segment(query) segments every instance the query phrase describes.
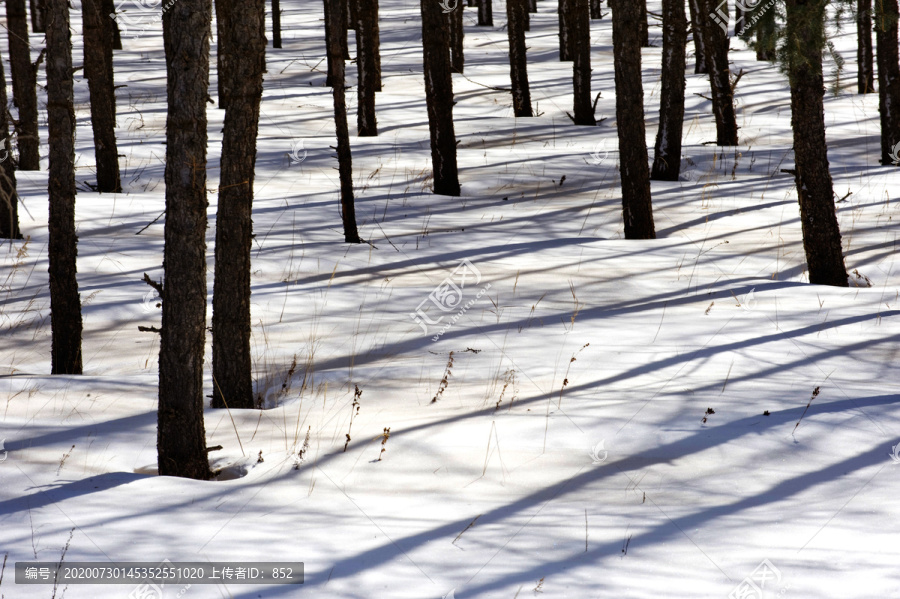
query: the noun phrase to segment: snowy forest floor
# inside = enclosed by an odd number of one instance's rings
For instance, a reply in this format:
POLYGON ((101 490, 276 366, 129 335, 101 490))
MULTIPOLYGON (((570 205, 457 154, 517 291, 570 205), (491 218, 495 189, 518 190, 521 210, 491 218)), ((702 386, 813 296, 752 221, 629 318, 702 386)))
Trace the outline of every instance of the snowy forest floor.
MULTIPOLYGON (((430 194, 430 164, 418 2, 380 0, 384 90, 377 97, 379 137, 351 138, 361 246, 342 243, 330 88, 324 87, 322 2, 284 2, 284 49, 269 50, 258 147, 252 275, 255 375, 265 411, 206 410, 206 428, 219 481, 204 482, 155 477, 158 336, 136 329, 160 323, 153 293, 140 279, 162 275, 164 185, 165 67, 159 25, 124 41, 115 58, 123 194, 95 194, 82 182, 94 180, 87 86, 77 71, 79 284, 84 307, 84 377, 51 377, 45 171, 19 174, 22 228, 32 240, 3 246, 0 438, 0 552, 10 554, 0 593, 7 597, 50 598, 52 587, 13 585, 13 561, 58 560, 71 532, 66 561, 303 560, 307 579, 303 586, 167 585, 165 598, 333 597, 338 598, 611 597, 726 598, 767 560, 766 597, 900 597, 898 522, 900 419, 897 236, 900 170, 878 165, 878 94, 856 95, 853 25, 833 34, 836 48, 849 60, 839 80, 830 72, 825 103, 829 155, 847 264, 859 286, 843 289, 808 285, 793 178, 779 170, 792 167, 789 93, 783 74, 732 39, 733 71, 744 70, 736 95, 742 145, 724 149, 708 143, 715 138, 706 75, 695 75, 689 51, 682 182, 651 184, 658 240, 624 241, 618 180, 610 19, 591 22, 598 128, 571 125, 571 63, 559 63, 555 3, 539 2, 529 35, 529 74, 539 118, 513 119, 509 94, 485 87, 509 87, 504 3, 494 2, 495 28, 475 27, 473 9, 466 7, 466 73, 453 76, 462 197, 430 194), (429 310, 427 333, 410 317, 447 278, 459 286, 466 312, 434 342, 456 311, 429 310)), ((651 17, 651 48, 643 50, 647 143, 652 149, 658 120, 661 29, 651 17)), ((208 175, 210 295, 222 112, 211 103, 208 175)), ((127 597, 129 586, 69 586, 67 599, 127 597)), ((75 64, 81 63, 80 6, 72 10, 75 64)), ((355 131, 355 86, 348 95, 351 131, 355 131)))

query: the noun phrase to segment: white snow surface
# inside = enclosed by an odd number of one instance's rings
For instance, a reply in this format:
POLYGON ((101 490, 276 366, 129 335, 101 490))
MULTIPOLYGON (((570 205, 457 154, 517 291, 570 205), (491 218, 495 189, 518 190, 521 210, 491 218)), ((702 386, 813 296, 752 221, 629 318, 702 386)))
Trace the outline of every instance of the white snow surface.
MULTIPOLYGON (((3 245, 0 368, 0 553, 9 555, 0 595, 51 598, 52 587, 13 584, 14 561, 58 561, 70 535, 65 561, 304 561, 306 583, 300 586, 166 585, 164 597, 485 598, 727 598, 769 562, 763 597, 900 597, 898 519, 900 421, 897 235, 900 170, 879 164, 878 94, 855 94, 855 28, 849 20, 833 40, 848 62, 836 83, 831 58, 826 61, 828 149, 848 272, 857 271, 850 289, 808 285, 794 180, 779 169, 792 167, 789 93, 783 74, 732 39, 733 71, 745 70, 736 94, 742 144, 734 150, 703 143, 715 139, 706 76, 693 74, 693 47, 689 45, 682 181, 652 183, 657 240, 624 240, 618 176, 610 18, 592 22, 593 90, 601 92, 595 129, 571 125, 571 64, 558 62, 556 3, 539 2, 528 37, 532 99, 541 117, 514 120, 508 88, 505 4, 494 2, 495 27, 475 27, 474 9, 466 7, 466 73, 453 76, 462 197, 432 195, 418 2, 380 0, 384 90, 377 95, 378 138, 352 138, 357 213, 364 245, 342 242, 331 93, 324 85, 322 2, 282 1, 284 48, 268 51, 255 187, 252 279, 254 378, 267 410, 206 410, 207 444, 225 446, 210 456, 221 480, 204 482, 156 477, 157 336, 136 328, 160 324, 159 310, 141 276, 162 277, 163 219, 150 224, 164 209, 165 64, 158 22, 115 54, 123 193, 98 195, 83 183, 94 179, 87 85, 76 71, 79 280, 84 322, 84 376, 50 376, 46 171, 19 174, 22 228, 31 240, 3 245), (410 316, 445 279, 459 284, 459 264, 473 269, 461 290, 465 313, 435 341, 431 340, 455 314, 432 307, 425 315, 442 323, 423 330, 410 316), (363 392, 351 428, 355 385, 363 392)), ((661 28, 651 17, 653 47, 643 50, 647 144, 652 150, 658 122, 661 28)), ((222 111, 210 103, 208 256, 210 300, 222 111)), ((133 585, 69 585, 67 599, 128 597, 133 585)), ((81 65, 80 5, 72 9, 74 61, 81 65)), ((355 133, 355 87, 348 92, 350 128, 355 133)), ((214 44, 210 95, 216 99, 214 44)), ((348 64, 348 83, 355 86, 356 64, 348 64)))

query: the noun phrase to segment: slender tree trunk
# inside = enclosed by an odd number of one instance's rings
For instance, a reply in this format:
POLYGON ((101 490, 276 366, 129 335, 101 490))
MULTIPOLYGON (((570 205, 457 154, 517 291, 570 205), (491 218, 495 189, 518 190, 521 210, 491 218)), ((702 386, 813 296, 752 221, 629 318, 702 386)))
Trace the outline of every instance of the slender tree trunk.
MULTIPOLYGON (((357 228, 352 180, 352 160, 347 119, 345 96, 345 64, 341 54, 340 39, 332 34, 327 40, 327 50, 331 60, 331 74, 339 169, 341 212, 346 243, 361 243, 357 228)), ((326 5, 330 4, 328 15, 330 20, 329 32, 340 31, 339 24, 346 21, 344 0, 325 0, 326 5)))
POLYGON ((639 0, 641 31, 641 47, 650 47, 649 38, 649 29, 647 9, 646 0, 639 0))
POLYGON ((858 45, 857 49, 858 71, 858 93, 863 94, 875 92, 874 79, 874 62, 872 38, 872 0, 858 0, 857 7, 857 29, 858 45))
MULTIPOLYGON (((382 91, 382 76, 381 67, 380 44, 379 7, 379 0, 367 0, 371 5, 371 21, 368 25, 371 29, 371 46, 374 57, 375 72, 374 75, 374 85, 376 92, 382 91)), ((459 7, 460 17, 460 22, 462 22, 462 6, 459 7)))
POLYGON ((113 50, 122 50, 121 37, 117 21, 113 18, 116 13, 115 4, 115 0, 100 0, 101 4, 101 10, 102 20, 105 24, 108 30, 108 35, 112 36, 112 46, 113 50))
POLYGON ((29 7, 31 12, 32 30, 36 33, 46 33, 46 28, 44 10, 41 5, 40 0, 29 0, 29 7))
POLYGON ((463 9, 459 2, 456 7, 448 13, 449 23, 449 35, 451 55, 451 69, 453 73, 464 73, 464 32, 463 9))
POLYGON ((3 139, 3 145, 0 151, 0 238, 7 239, 22 239, 19 223, 17 187, 15 169, 15 161, 12 155, 12 145, 8 127, 10 120, 8 108, 5 73, 2 62, 2 56, 0 56, 0 123, 2 127, 0 134, 3 139))
POLYGON ((717 146, 733 146, 738 144, 737 125, 732 93, 728 60, 727 13, 725 17, 726 29, 721 28, 720 21, 711 17, 703 19, 703 15, 713 15, 715 10, 721 10, 717 6, 726 6, 726 3, 716 5, 717 0, 699 0, 700 11, 699 16, 700 33, 702 37, 711 87, 711 96, 717 132, 717 146))
POLYGON ((460 186, 458 178, 455 131, 453 121, 453 93, 448 42, 448 26, 439 3, 432 0, 420 0, 422 16, 423 58, 427 109, 429 123, 433 169, 434 193, 443 195, 456 196, 460 195, 460 186))
POLYGON ((272 18, 273 40, 273 48, 278 49, 282 49, 281 24, 281 17, 280 0, 271 0, 272 8, 272 18))
POLYGON ((883 165, 900 165, 900 160, 894 157, 900 156, 900 59, 898 59, 898 0, 876 0, 876 34, 879 92, 879 107, 881 127, 881 161, 883 165))
MULTIPOLYGON (((755 25, 756 33, 756 58, 760 61, 776 61, 776 29, 775 10, 771 7, 765 10, 765 4, 756 9, 755 13, 759 15, 755 25)), ((871 26, 870 28, 870 41, 871 39, 871 26)))
POLYGON ((597 20, 602 18, 602 0, 590 0, 590 18, 593 20, 597 20))
POLYGON ((77 281, 77 238, 75 226, 74 120, 71 44, 67 0, 45 0, 44 14, 47 18, 47 104, 50 147, 48 184, 49 206, 49 262, 52 340, 52 374, 82 374, 82 321, 80 299, 77 281))
POLYGON ((357 0, 344 0, 346 3, 345 12, 346 10, 347 23, 347 27, 349 31, 355 29, 357 20, 356 7, 357 9, 357 0))
POLYGON ((159 368, 158 461, 159 474, 204 480, 211 477, 207 456, 203 412, 203 366, 205 345, 207 288, 205 232, 207 227, 206 171, 207 127, 206 103, 209 84, 209 58, 212 8, 210 0, 178 0, 163 15, 163 38, 167 70, 166 166, 165 170, 166 216, 164 236, 164 283, 162 289, 162 319, 159 368))
POLYGON ((706 62, 706 53, 704 49, 704 44, 703 37, 700 33, 699 19, 704 17, 697 16, 702 14, 700 8, 700 0, 688 0, 688 4, 690 12, 692 37, 694 42, 695 54, 695 64, 694 73, 699 74, 708 73, 706 62))
POLYGON ((224 41, 226 35, 227 29, 230 25, 228 12, 230 9, 230 5, 227 0, 213 0, 213 7, 215 15, 216 31, 217 88, 218 104, 218 109, 226 109, 227 105, 227 93, 225 75, 228 69, 228 58, 227 53, 229 49, 227 45, 224 41))
POLYGON ((591 57, 590 34, 589 0, 569 0, 571 4, 570 22, 573 52, 573 83, 574 97, 573 120, 576 125, 596 126, 591 91, 591 57))
POLYGON ((626 239, 650 239, 655 238, 650 189, 648 159, 646 143, 641 72, 640 27, 640 8, 631 0, 610 0, 613 23, 613 45, 616 95, 616 111, 620 159, 620 173, 623 197, 623 211, 626 239))
POLYGON ((227 72, 219 74, 226 80, 229 101, 224 120, 219 198, 217 213, 212 327, 213 407, 254 408, 252 383, 250 287, 252 225, 251 218, 259 117, 265 67, 265 0, 220 0, 228 4, 229 26, 219 44, 226 47, 230 59, 227 72))
POLYGON ((537 4, 537 0, 528 0, 528 12, 531 13, 537 13, 538 11, 537 4))
POLYGON ((84 69, 89 83, 90 104, 97 173, 97 188, 98 192, 117 193, 121 191, 117 146, 115 132, 115 100, 114 83, 110 76, 112 72, 112 39, 102 21, 100 0, 82 0, 84 51, 84 69))
POLYGON ((559 35, 560 57, 560 61, 569 61, 573 60, 573 54, 574 50, 572 40, 571 22, 570 24, 572 12, 571 7, 575 0, 558 0, 559 35))
POLYGON ((35 171, 40 169, 39 159, 38 111, 36 88, 36 73, 31 61, 25 5, 25 0, 7 0, 6 4, 9 48, 14 105, 19 109, 16 130, 19 157, 18 168, 25 171, 35 171))
POLYGON ((656 139, 654 160, 650 179, 659 180, 675 181, 679 178, 685 97, 686 39, 686 30, 687 24, 683 0, 663 0, 663 47, 662 82, 660 100, 660 121, 656 139))
POLYGON ((478 11, 477 16, 478 18, 477 25, 482 26, 493 26, 492 7, 492 0, 478 0, 478 11))
POLYGON ((510 52, 511 85, 514 111, 515 117, 532 117, 533 113, 531 104, 530 89, 527 71, 527 53, 525 33, 522 20, 527 12, 527 0, 507 0, 508 35, 510 52))
POLYGON ((786 0, 787 14, 786 49, 791 90, 792 123, 795 159, 795 180, 798 193, 804 246, 809 272, 810 283, 846 287, 848 283, 842 252, 841 236, 836 216, 833 190, 827 155, 823 103, 824 88, 821 53, 825 44, 824 19, 826 0, 786 0))
MULTIPOLYGON (((377 67, 375 49, 377 31, 372 31, 377 25, 377 6, 374 0, 352 0, 356 5, 355 15, 356 21, 354 28, 356 32, 358 80, 357 89, 358 110, 357 115, 358 137, 378 136, 375 101, 377 67)), ((460 8, 454 12, 462 12, 460 8)))
MULTIPOLYGON (((348 31, 345 18, 338 22, 338 38, 342 52, 342 58, 345 60, 350 60, 348 43, 347 39, 348 31)), ((330 17, 333 6, 329 0, 324 0, 324 14, 325 34, 326 40, 331 38, 331 27, 335 24, 330 17)), ((332 86, 331 75, 332 69, 330 64, 331 58, 331 54, 326 51, 327 68, 326 81, 326 86, 332 86)), ((340 12, 343 14, 346 6, 340 12)))

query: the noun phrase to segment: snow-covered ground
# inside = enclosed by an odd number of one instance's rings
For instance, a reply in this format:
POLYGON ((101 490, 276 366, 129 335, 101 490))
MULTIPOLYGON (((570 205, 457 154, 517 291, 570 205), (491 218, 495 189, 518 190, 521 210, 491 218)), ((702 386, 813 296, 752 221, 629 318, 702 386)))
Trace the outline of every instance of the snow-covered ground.
MULTIPOLYGON (((898 493, 900 474, 898 234, 900 170, 878 165, 878 95, 855 95, 855 28, 848 22, 834 41, 848 61, 836 92, 825 95, 829 153, 848 268, 862 286, 840 289, 808 285, 793 178, 779 171, 792 165, 789 94, 782 74, 733 40, 741 147, 717 149, 707 93, 709 81, 689 64, 682 182, 651 184, 658 240, 625 241, 618 184, 610 19, 591 22, 598 128, 571 125, 571 63, 558 63, 555 3, 541 1, 528 36, 532 98, 542 117, 514 120, 509 95, 489 88, 509 86, 504 4, 494 3, 495 28, 475 27, 473 9, 466 8, 466 74, 454 77, 462 197, 430 194, 430 164, 417 1, 380 0, 384 90, 377 96, 379 138, 352 139, 358 218, 365 245, 342 243, 330 89, 323 87, 321 2, 283 2, 284 48, 268 51, 254 207, 253 300, 255 376, 268 410, 206 412, 206 428, 220 480, 207 482, 155 477, 157 337, 136 328, 159 323, 159 310, 142 274, 161 277, 164 194, 165 69, 158 23, 115 53, 124 193, 97 195, 81 183, 77 207, 80 293, 84 304, 84 377, 50 377, 45 172, 19 174, 22 225, 31 242, 3 245, 0 452, 0 553, 9 555, 0 595, 49 599, 53 587, 14 585, 13 562, 59 559, 71 534, 65 561, 304 561, 307 582, 303 586, 167 585, 164 597, 213 598, 740 597, 753 581, 768 598, 900 597, 898 493), (428 299, 449 281, 459 288, 443 312, 428 299)), ((653 20, 652 48, 643 50, 648 146, 656 139, 661 32, 653 20)), ((79 182, 94 180, 87 87, 77 81, 79 182)), ((210 104, 209 189, 216 186, 223 111, 210 104)), ((135 586, 69 586, 67 598, 134 598, 135 586)), ((75 64, 81 64, 80 6, 73 5, 75 64)), ((216 198, 210 192, 210 295, 216 198)), ((355 131, 355 87, 349 95, 351 131, 355 131)))

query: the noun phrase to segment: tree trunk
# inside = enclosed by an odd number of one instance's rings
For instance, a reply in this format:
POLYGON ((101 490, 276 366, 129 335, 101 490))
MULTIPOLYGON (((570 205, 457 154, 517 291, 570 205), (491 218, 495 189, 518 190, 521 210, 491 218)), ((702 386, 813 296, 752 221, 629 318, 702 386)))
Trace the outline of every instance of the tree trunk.
POLYGON ((447 21, 444 17, 439 3, 432 0, 420 0, 422 16, 423 58, 427 109, 429 123, 433 169, 434 193, 443 195, 456 196, 460 195, 460 186, 458 178, 455 131, 453 121, 453 93, 448 42, 447 21))
POLYGON ((511 76, 511 84, 514 112, 515 117, 532 117, 533 113, 531 103, 529 82, 527 72, 527 53, 525 33, 522 20, 527 13, 527 0, 507 0, 508 33, 511 76))
POLYGON ((876 38, 878 67, 879 107, 881 127, 881 163, 886 166, 891 164, 900 165, 900 124, 900 59, 898 59, 898 0, 876 0, 876 38))
POLYGON ((207 124, 206 105, 209 83, 209 57, 212 9, 210 0, 178 0, 163 15, 163 38, 167 70, 166 166, 165 170, 166 216, 164 236, 164 282, 162 290, 162 318, 159 372, 158 449, 159 474, 205 480, 211 477, 207 456, 203 412, 203 366, 205 345, 207 288, 205 231, 207 226, 206 172, 207 124))
POLYGON ((52 374, 82 374, 82 321, 80 299, 77 281, 77 238, 75 226, 75 202, 74 141, 75 128, 70 30, 67 0, 47 0, 42 7, 48 23, 46 34, 47 48, 46 62, 48 127, 50 144, 48 184, 49 206, 49 269, 52 339, 52 374))
MULTIPOLYGON (((350 59, 347 37, 348 33, 345 18, 337 23, 338 38, 342 52, 342 57, 345 61, 350 59)), ((334 23, 330 17, 333 6, 329 0, 324 0, 324 13, 325 35, 326 40, 331 38, 331 28, 334 23)), ((331 76, 332 70, 330 62, 332 60, 330 52, 326 50, 327 71, 326 78, 326 86, 332 86, 331 76)), ((340 12, 343 16, 346 6, 340 12)))
POLYGON ((641 31, 641 47, 650 47, 649 38, 649 30, 646 0, 639 0, 641 31))
MULTIPOLYGON (((370 6, 370 22, 366 24, 370 31, 370 36, 371 42, 370 47, 373 54, 373 62, 375 71, 373 76, 374 80, 373 84, 376 92, 382 91, 381 61, 380 50, 379 4, 379 0, 365 0, 370 6)), ((462 21, 462 7, 459 7, 460 17, 460 24, 462 21)))
MULTIPOLYGON (((756 34, 756 58, 760 61, 775 61, 777 56, 776 53, 776 27, 775 10, 771 7, 766 10, 764 5, 756 9, 756 13, 759 17, 755 24, 756 34)), ((871 39, 871 25, 870 27, 870 41, 871 39)))
POLYGON ((100 0, 82 0, 84 51, 84 69, 89 85, 91 116, 97 173, 97 188, 98 192, 116 193, 121 192, 120 178, 115 130, 115 100, 114 83, 110 76, 112 72, 112 39, 102 21, 100 0))
POLYGON ((228 46, 224 41, 229 23, 228 12, 231 7, 227 0, 213 0, 213 6, 215 15, 216 31, 217 91, 219 109, 226 109, 227 105, 227 91, 226 87, 225 74, 228 70, 228 46))
POLYGON ((531 13, 537 13, 538 11, 537 4, 537 0, 528 0, 528 12, 531 13))
POLYGON ((594 20, 601 19, 602 17, 602 0, 590 0, 590 18, 594 20))
MULTIPOLYGON (((331 75, 337 145, 337 154, 339 166, 341 213, 346 243, 361 243, 357 228, 352 180, 352 160, 347 119, 345 95, 345 64, 341 54, 340 39, 332 34, 327 40, 327 50, 331 60, 331 75)), ((346 5, 344 0, 325 0, 326 6, 330 4, 328 13, 330 21, 329 32, 340 31, 339 23, 346 22, 346 5)))
POLYGON ((795 179, 799 200, 804 247, 808 266, 810 283, 847 287, 848 281, 842 254, 841 236, 836 216, 833 190, 827 155, 823 103, 824 88, 821 53, 825 44, 824 19, 826 0, 787 0, 786 54, 788 63, 791 92, 792 123, 795 159, 795 179))
POLYGON ((449 21, 449 32, 451 55, 451 69, 453 73, 464 73, 464 31, 463 10, 462 6, 457 5, 448 15, 449 21))
POLYGON ((271 0, 272 8, 272 18, 273 40, 273 48, 278 49, 282 49, 281 24, 281 17, 280 0, 271 0))
POLYGON ((18 212, 18 201, 15 167, 15 161, 12 155, 12 145, 8 126, 10 119, 8 108, 5 73, 2 62, 2 57, 0 57, 0 123, 2 127, 0 134, 3 138, 2 157, 0 157, 0 238, 7 239, 22 239, 19 223, 18 212))
MULTIPOLYGON (((378 136, 375 101, 377 65, 375 59, 375 47, 377 31, 373 31, 373 25, 377 26, 377 6, 373 0, 352 0, 356 6, 355 14, 356 22, 354 28, 356 32, 358 80, 357 87, 358 109, 357 114, 358 137, 378 136)), ((462 12, 461 9, 452 12, 462 12)))
POLYGON ((622 187, 625 235, 626 239, 655 239, 651 200, 643 105, 643 95, 641 74, 640 25, 640 8, 631 0, 610 0, 613 23, 613 46, 616 96, 616 112, 620 159, 620 175, 622 187))
POLYGON ((685 99, 686 35, 687 24, 683 0, 663 0, 663 49, 662 80, 660 100, 660 121, 656 139, 654 160, 650 179, 657 180, 677 181, 679 176, 685 99))
POLYGON ((714 9, 721 12, 721 6, 727 6, 727 3, 713 5, 718 0, 699 0, 700 16, 699 22, 711 87, 711 96, 717 132, 717 146, 733 146, 738 144, 738 129, 735 115, 728 62, 727 13, 724 17, 725 29, 720 26, 721 21, 712 17, 715 13, 718 17, 722 12, 714 13, 714 9), (710 18, 702 18, 702 15, 710 15, 710 18))
POLYGON ((704 43, 702 35, 700 33, 699 23, 701 11, 699 4, 700 0, 688 0, 691 20, 690 26, 694 43, 695 53, 695 63, 694 74, 701 74, 709 72, 706 65, 706 53, 704 49, 704 43))
POLYGON ((589 0, 569 0, 571 4, 570 21, 570 32, 572 36, 573 66, 573 85, 574 95, 573 120, 576 125, 595 126, 594 108, 592 103, 591 86, 591 56, 590 33, 589 0))
POLYGON ((871 12, 872 0, 858 0, 857 9, 857 27, 858 45, 857 49, 858 71, 858 93, 864 94, 875 92, 874 81, 874 64, 872 37, 872 17, 871 12))
POLYGON ((572 61, 574 50, 572 40, 571 22, 570 24, 572 12, 571 7, 575 0, 558 0, 558 5, 560 61, 572 61))
POLYGON ((29 0, 29 7, 31 12, 32 28, 33 32, 38 33, 46 33, 46 28, 44 10, 41 5, 40 0, 29 0))
POLYGON ((347 22, 347 26, 348 30, 355 29, 357 20, 357 0, 344 0, 346 3, 345 11, 346 11, 347 22))
POLYGON ((112 46, 113 50, 121 50, 122 48, 120 32, 118 27, 118 23, 114 17, 116 13, 115 4, 114 0, 100 0, 101 4, 101 12, 102 20, 105 24, 108 30, 108 35, 112 36, 112 46))
POLYGON ((479 0, 477 17, 478 17, 477 25, 482 26, 493 26, 492 9, 492 0, 479 0))
POLYGON ((19 157, 18 162, 18 170, 33 171, 40 170, 39 159, 38 114, 36 87, 36 73, 31 61, 25 4, 25 0, 7 0, 6 4, 9 48, 14 104, 18 110, 16 133, 19 157))
POLYGON ((230 59, 227 71, 218 75, 226 80, 229 101, 224 120, 219 198, 217 213, 212 327, 213 407, 254 408, 252 381, 250 288, 253 188, 259 118, 265 66, 265 0, 219 0, 228 5, 229 25, 219 43, 226 48, 230 59))

